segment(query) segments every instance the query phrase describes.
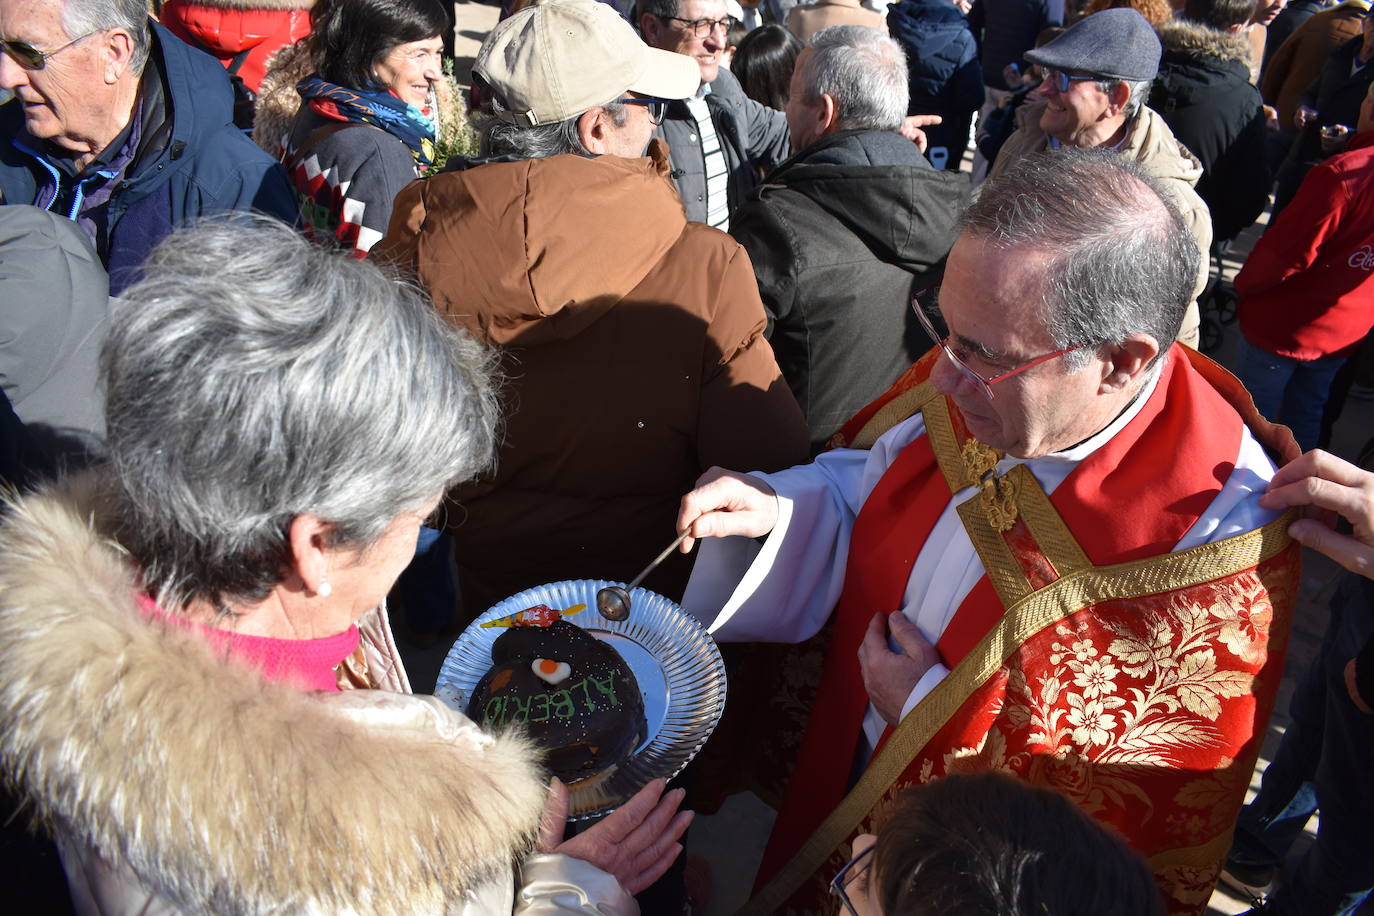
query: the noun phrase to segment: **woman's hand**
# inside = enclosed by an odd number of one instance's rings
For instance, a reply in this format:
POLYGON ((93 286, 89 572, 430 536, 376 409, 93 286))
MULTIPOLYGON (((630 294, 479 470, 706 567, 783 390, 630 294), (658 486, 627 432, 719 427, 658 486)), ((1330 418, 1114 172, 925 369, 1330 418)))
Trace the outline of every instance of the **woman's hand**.
POLYGON ((666 781, 661 779, 651 782, 600 822, 569 840, 563 841, 568 809, 567 787, 555 778, 550 785, 550 794, 543 815, 538 851, 565 855, 583 860, 613 875, 630 895, 637 894, 651 885, 666 872, 684 847, 678 842, 694 817, 691 811, 677 811, 685 794, 680 788, 664 794, 666 781))
POLYGON ((1311 450, 1278 470, 1259 502, 1267 509, 1282 509, 1294 506, 1307 507, 1305 517, 1289 526, 1289 534, 1301 543, 1330 557, 1352 572, 1374 579, 1374 475, 1346 461, 1321 450, 1311 450), (1334 531, 1338 517, 1344 517, 1353 527, 1353 538, 1334 531))

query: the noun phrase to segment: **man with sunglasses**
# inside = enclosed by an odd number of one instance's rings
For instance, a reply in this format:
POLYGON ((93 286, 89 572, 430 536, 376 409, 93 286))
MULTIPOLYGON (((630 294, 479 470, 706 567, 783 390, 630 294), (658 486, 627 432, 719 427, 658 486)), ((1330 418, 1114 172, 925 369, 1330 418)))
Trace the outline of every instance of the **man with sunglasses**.
POLYGON ((1194 298, 1185 317, 1178 340, 1196 348, 1199 343, 1199 314, 1196 301, 1208 281, 1212 225, 1209 209, 1194 189, 1203 172, 1201 163, 1175 136, 1163 118, 1144 104, 1159 67, 1163 47, 1153 28, 1136 10, 1123 8, 1106 10, 1084 18, 1055 39, 1024 56, 1046 70, 1046 78, 1035 92, 1040 101, 1022 106, 1017 113, 1018 128, 1001 149, 989 172, 994 176, 1030 152, 1071 147, 1108 149, 1139 163, 1166 188, 1172 204, 1183 214, 1203 256, 1195 280, 1194 298))
POLYGON ((762 476, 712 469, 682 501, 677 528, 704 540, 683 604, 707 619, 717 640, 808 640, 834 617, 823 670, 806 724, 756 736, 766 748, 798 729, 804 735, 760 874, 761 889, 747 912, 807 911, 846 856, 846 846, 904 785, 959 771, 1000 769, 1060 790, 1149 858, 1174 913, 1201 914, 1248 781, 1274 697, 1298 572, 1298 550, 1286 535, 1287 520, 1259 503, 1276 463, 1298 452, 1290 434, 1263 421, 1234 377, 1175 340, 1200 254, 1164 191, 1139 165, 1105 151, 1070 149, 1028 155, 990 180, 966 212, 939 291, 917 298, 935 349, 839 432, 843 444, 804 466, 762 476))
MULTIPOLYGON (((645 545, 670 538, 678 496, 710 464, 741 461, 776 469, 806 458, 805 424, 762 333, 766 322, 747 254, 727 234, 687 221, 671 181, 662 140, 650 143, 655 108, 696 91, 699 69, 683 56, 647 47, 611 6, 594 0, 539 0, 495 26, 472 67, 490 106, 482 129, 483 159, 452 162, 446 171, 412 184, 397 196, 388 233, 372 252, 413 271, 448 320, 498 348, 505 361, 503 440, 492 477, 457 490, 451 528, 466 619, 515 592, 550 581, 594 575, 629 581, 645 564, 645 545)), ((645 587, 679 597, 691 566, 685 557, 658 566, 645 587)))
POLYGON ((31 204, 73 220, 89 235, 110 274, 112 295, 134 280, 145 254, 172 229, 216 211, 254 209, 294 222, 299 211, 282 167, 230 124, 232 90, 222 67, 148 19, 144 0, 0 0, 0 88, 12 90, 15 98, 0 108, 0 201, 10 204, 31 204))

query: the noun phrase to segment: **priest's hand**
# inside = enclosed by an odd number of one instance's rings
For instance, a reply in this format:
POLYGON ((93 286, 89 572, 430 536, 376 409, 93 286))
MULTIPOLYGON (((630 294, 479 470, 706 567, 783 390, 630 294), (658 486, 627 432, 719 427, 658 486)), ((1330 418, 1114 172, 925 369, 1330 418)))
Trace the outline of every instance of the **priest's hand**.
POLYGON ((939 660, 935 648, 921 633, 918 627, 899 611, 891 614, 878 613, 872 618, 858 653, 864 685, 874 706, 885 721, 894 726, 899 722, 904 705, 921 677, 939 660), (889 632, 898 647, 898 652, 890 650, 887 639, 889 632))
POLYGON ((779 516, 778 501, 775 491, 762 479, 712 466, 697 480, 696 487, 681 499, 676 531, 689 533, 679 549, 689 554, 697 538, 734 536, 761 537, 772 531, 779 516))
POLYGON ((638 894, 663 875, 682 851, 681 837, 693 819, 693 811, 677 811, 686 793, 681 788, 664 793, 666 780, 653 780, 608 816, 569 840, 563 840, 568 810, 568 792, 564 784, 554 778, 542 817, 539 852, 564 854, 585 861, 614 876, 629 894, 638 894))
POLYGON ((1301 543, 1330 557, 1352 572, 1374 579, 1374 475, 1342 459, 1321 450, 1311 450, 1278 470, 1260 500, 1260 505, 1270 509, 1282 509, 1294 506, 1307 507, 1307 516, 1289 526, 1289 534, 1301 543), (1335 529, 1339 517, 1351 523, 1353 537, 1338 533, 1335 529))

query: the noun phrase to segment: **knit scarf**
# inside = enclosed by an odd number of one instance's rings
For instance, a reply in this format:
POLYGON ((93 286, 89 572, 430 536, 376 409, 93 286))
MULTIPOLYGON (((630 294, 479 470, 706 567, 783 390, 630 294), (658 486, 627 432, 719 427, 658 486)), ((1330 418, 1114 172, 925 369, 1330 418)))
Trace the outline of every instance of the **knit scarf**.
POLYGON ((366 124, 384 130, 400 139, 410 151, 416 162, 417 170, 424 171, 432 164, 436 131, 435 122, 424 112, 402 101, 388 91, 355 90, 326 81, 313 74, 297 83, 298 93, 314 111, 325 117, 335 120, 366 124))

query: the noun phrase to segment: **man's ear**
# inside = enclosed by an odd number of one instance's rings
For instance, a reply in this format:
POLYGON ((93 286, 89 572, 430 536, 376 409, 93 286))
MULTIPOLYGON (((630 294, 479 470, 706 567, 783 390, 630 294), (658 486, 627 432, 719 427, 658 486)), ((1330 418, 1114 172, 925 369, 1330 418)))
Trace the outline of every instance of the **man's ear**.
POLYGON ((818 137, 837 131, 839 127, 838 108, 834 97, 826 93, 822 93, 819 100, 818 124, 819 128, 818 137))
POLYGON ((100 40, 99 48, 102 54, 102 69, 101 78, 106 85, 113 85, 129 69, 134 51, 134 42, 132 37, 125 29, 113 28, 105 32, 100 40))
POLYGON ((291 558, 291 571, 308 593, 319 594, 322 585, 328 582, 329 562, 326 554, 333 526, 313 515, 303 514, 294 517, 289 524, 287 532, 291 558))
POLYGON ((585 112, 577 119, 577 131, 579 140, 587 151, 595 155, 603 155, 608 151, 607 136, 611 121, 604 108, 596 107, 585 112))
POLYGON ((660 47, 659 43, 665 27, 663 23, 652 13, 645 12, 640 14, 639 24, 641 35, 646 44, 655 48, 660 47))
POLYGON ((1130 88, 1125 82, 1117 81, 1108 95, 1109 103, 1109 115, 1114 116, 1119 114, 1123 111, 1130 99, 1130 88))
POLYGON ((1162 350, 1153 336, 1142 333, 1130 334, 1121 344, 1111 346, 1100 389, 1103 394, 1119 391, 1139 382, 1149 366, 1162 350))

